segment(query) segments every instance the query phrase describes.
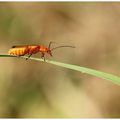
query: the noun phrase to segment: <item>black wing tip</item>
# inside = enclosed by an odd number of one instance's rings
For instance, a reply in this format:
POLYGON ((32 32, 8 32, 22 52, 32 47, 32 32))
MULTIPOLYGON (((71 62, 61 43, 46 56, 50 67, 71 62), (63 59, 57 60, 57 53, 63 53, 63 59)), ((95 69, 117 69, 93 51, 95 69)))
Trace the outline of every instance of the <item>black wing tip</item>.
POLYGON ((12 48, 15 48, 17 46, 12 46, 12 48))

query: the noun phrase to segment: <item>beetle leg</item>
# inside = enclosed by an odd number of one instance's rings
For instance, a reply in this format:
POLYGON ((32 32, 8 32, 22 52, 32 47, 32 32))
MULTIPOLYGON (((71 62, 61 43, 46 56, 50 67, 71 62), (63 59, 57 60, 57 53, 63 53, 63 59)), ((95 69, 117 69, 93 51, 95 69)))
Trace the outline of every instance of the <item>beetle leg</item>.
POLYGON ((45 61, 45 56, 43 57, 44 59, 44 63, 45 61))
POLYGON ((43 58, 45 63, 45 55, 43 52, 41 58, 43 58))
POLYGON ((31 54, 25 59, 27 60, 33 55, 31 54))

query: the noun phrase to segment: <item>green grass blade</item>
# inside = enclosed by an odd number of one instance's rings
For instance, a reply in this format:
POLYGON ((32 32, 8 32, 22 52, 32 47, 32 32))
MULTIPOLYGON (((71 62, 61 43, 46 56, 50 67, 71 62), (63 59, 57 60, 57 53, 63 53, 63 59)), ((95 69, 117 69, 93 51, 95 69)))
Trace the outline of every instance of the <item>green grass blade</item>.
MULTIPOLYGON (((65 63, 53 61, 46 60, 46 62, 51 64, 66 68, 77 71, 91 75, 98 77, 103 79, 108 80, 118 85, 120 85, 120 77, 118 77, 114 75, 103 72, 96 70, 88 68, 75 65, 65 63)), ((43 61, 41 62, 45 61, 43 59, 30 57, 29 59, 39 61, 43 61)), ((0 57, 15 57, 17 56, 5 55, 0 55, 0 57)), ((27 58, 27 56, 23 56, 20 58, 27 58)))
POLYGON ((15 57, 17 56, 5 55, 0 55, 0 57, 15 57))

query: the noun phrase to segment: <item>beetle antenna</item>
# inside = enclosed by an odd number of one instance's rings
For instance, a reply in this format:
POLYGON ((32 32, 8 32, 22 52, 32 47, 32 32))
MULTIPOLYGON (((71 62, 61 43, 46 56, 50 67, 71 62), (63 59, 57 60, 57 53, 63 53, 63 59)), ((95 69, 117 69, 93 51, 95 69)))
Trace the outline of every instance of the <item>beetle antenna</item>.
POLYGON ((48 49, 50 49, 52 42, 50 42, 48 46, 48 49))
POLYGON ((69 46, 65 45, 63 46, 59 46, 51 49, 51 51, 55 50, 55 49, 64 47, 75 48, 75 46, 69 46))
POLYGON ((51 44, 56 42, 51 42, 51 40, 48 46, 49 51, 50 50, 51 44))

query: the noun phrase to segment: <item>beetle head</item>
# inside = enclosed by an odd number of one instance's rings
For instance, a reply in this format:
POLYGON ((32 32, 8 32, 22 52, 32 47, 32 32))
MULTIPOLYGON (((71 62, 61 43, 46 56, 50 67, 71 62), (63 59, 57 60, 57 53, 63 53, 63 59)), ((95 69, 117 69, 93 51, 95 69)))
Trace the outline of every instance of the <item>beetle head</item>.
POLYGON ((47 52, 51 57, 52 55, 52 53, 50 49, 48 49, 47 52))

